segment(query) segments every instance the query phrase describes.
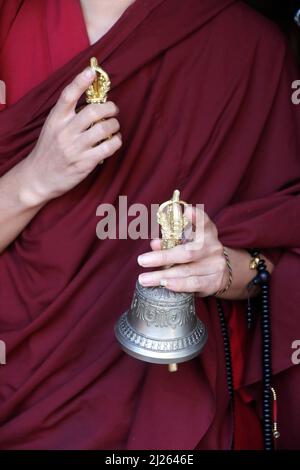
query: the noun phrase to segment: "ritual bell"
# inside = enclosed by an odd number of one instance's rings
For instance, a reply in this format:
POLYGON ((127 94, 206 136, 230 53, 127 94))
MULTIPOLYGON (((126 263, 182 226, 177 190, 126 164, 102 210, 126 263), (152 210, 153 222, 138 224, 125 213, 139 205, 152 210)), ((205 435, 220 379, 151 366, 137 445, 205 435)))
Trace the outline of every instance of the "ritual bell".
MULTIPOLYGON (((133 357, 147 362, 161 364, 168 364, 171 372, 177 371, 177 364, 190 360, 198 355, 202 350, 207 340, 207 331, 205 326, 195 313, 195 303, 194 294, 174 292, 164 287, 144 287, 137 281, 131 307, 119 319, 115 327, 115 335, 123 350, 133 357)), ((168 249, 182 243, 185 228, 188 222, 182 210, 187 204, 180 200, 180 193, 176 189, 171 200, 164 203, 158 209, 157 218, 162 230, 162 249, 168 249)))

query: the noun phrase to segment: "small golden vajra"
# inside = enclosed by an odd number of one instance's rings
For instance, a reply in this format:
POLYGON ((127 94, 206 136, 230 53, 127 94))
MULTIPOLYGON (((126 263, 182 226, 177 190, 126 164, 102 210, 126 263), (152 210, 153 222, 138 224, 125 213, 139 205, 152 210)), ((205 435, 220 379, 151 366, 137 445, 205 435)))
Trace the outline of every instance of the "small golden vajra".
MULTIPOLYGON (((96 76, 92 84, 86 91, 86 104, 97 104, 106 103, 108 96, 111 86, 111 82, 108 74, 100 67, 96 58, 92 57, 90 60, 90 67, 96 72, 96 76)), ((113 137, 109 135, 108 140, 113 137)), ((99 164, 103 164, 103 159, 99 164)), ((94 125, 92 123, 91 127, 94 125)))
POLYGON ((97 58, 93 57, 90 61, 90 66, 96 73, 96 77, 94 81, 91 86, 87 89, 86 94, 86 102, 90 104, 91 103, 95 103, 97 104, 106 102, 111 86, 111 82, 109 76, 98 64, 97 58))
POLYGON ((162 249, 167 249, 172 248, 182 243, 184 231, 185 228, 188 224, 188 220, 183 214, 183 208, 189 205, 185 202, 180 200, 180 194, 179 190, 175 190, 172 199, 160 205, 157 214, 157 222, 161 225, 162 237, 162 249))

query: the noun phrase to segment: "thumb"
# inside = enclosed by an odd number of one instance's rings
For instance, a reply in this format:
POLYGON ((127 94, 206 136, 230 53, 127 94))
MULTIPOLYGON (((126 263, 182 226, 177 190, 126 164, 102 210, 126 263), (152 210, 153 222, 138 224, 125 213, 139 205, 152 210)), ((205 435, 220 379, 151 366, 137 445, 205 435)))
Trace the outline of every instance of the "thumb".
POLYGON ((154 239, 152 240, 151 240, 150 244, 153 251, 157 251, 161 250, 161 239, 154 239))
POLYGON ((56 106, 56 110, 60 113, 67 113, 71 111, 75 111, 76 106, 79 99, 82 95, 88 88, 93 82, 95 78, 95 72, 92 68, 88 67, 82 72, 74 78, 74 79, 62 92, 56 106))

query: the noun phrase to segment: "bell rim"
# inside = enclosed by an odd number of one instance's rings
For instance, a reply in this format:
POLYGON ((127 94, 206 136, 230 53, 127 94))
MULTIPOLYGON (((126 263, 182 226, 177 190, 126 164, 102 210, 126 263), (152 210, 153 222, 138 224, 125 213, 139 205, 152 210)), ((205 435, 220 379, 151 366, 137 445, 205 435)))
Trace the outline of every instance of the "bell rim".
POLYGON ((202 351, 208 339, 208 333, 205 324, 196 316, 196 324, 191 333, 183 338, 172 338, 169 340, 165 340, 148 337, 136 331, 129 323, 127 317, 128 311, 127 311, 121 315, 115 326, 115 336, 122 349, 129 355, 145 362, 161 364, 165 364, 186 362, 198 356, 202 351), (175 346, 181 339, 182 347, 174 350, 166 349, 154 350, 150 346, 146 347, 142 344, 138 344, 127 336, 122 329, 122 323, 125 321, 132 337, 136 334, 136 338, 139 338, 139 343, 143 340, 146 345, 148 340, 153 343, 169 344, 174 343, 175 346), (193 340, 193 344, 186 344, 190 341, 193 340))
POLYGON ((125 345, 119 342, 120 345, 123 351, 132 357, 143 362, 147 362, 148 363, 166 365, 175 363, 178 364, 187 362, 195 358, 200 355, 206 343, 207 336, 202 346, 202 347, 192 353, 192 352, 185 356, 181 356, 179 357, 174 354, 172 356, 164 357, 157 357, 153 355, 148 355, 146 356, 126 347, 125 345))

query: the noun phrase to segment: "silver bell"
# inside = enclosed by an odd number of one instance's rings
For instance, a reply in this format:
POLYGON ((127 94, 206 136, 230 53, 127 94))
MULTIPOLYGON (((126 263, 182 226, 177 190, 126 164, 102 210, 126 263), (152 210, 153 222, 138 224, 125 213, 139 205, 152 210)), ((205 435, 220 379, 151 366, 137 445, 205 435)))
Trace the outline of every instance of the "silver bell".
MULTIPOLYGON (((116 337, 122 347, 127 353, 136 358, 147 362, 163 364, 169 364, 169 370, 172 372, 177 370, 177 363, 188 361, 198 355, 202 350, 207 340, 207 331, 205 326, 195 314, 194 294, 173 292, 163 287, 143 287, 137 282, 131 308, 121 316, 115 327, 116 337)), ((180 192, 175 189, 172 199, 162 204, 158 209, 157 218, 158 222, 161 226, 162 236, 162 249, 170 249, 182 243, 184 236, 184 231, 189 222, 183 213, 182 208, 188 206, 185 202, 180 200, 180 192)))
POLYGON ((205 326, 195 314, 194 294, 173 292, 162 287, 147 288, 142 286, 137 282, 131 308, 121 316, 115 327, 116 337, 123 349, 130 355, 136 358, 147 362, 172 365, 168 368, 173 372, 177 369, 176 364, 190 360, 201 352, 207 340, 207 331, 205 326))

